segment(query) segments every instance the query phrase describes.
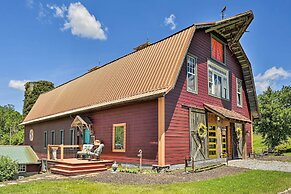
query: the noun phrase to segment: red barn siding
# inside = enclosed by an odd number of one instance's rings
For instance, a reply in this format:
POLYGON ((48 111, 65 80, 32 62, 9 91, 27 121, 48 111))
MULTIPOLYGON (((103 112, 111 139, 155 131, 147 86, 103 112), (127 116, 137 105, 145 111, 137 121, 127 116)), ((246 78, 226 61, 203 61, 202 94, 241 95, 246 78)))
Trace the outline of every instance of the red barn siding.
MULTIPOLYGON (((138 163, 139 161, 137 156, 139 148, 143 150, 143 162, 146 164, 153 164, 157 163, 157 100, 152 100, 154 101, 143 102, 105 110, 89 113, 83 116, 88 116, 91 120, 93 124, 93 128, 96 138, 104 141, 105 145, 105 148, 101 156, 102 159, 111 159, 116 160, 119 162, 127 162, 138 163), (113 125, 118 123, 126 123, 126 153, 112 153, 112 129, 113 125)), ((60 144, 60 129, 65 129, 65 144, 70 144, 70 126, 73 120, 73 116, 72 118, 66 118, 55 120, 29 125, 25 127, 25 145, 31 145, 40 158, 46 157, 46 150, 44 147, 44 131, 48 131, 48 143, 51 144, 51 137, 50 132, 55 129, 56 137, 56 144, 60 144), (34 136, 35 138, 33 142, 29 142, 29 130, 34 128, 34 136)))
POLYGON ((189 156, 189 121, 188 110, 181 107, 184 104, 203 109, 203 104, 206 103, 226 108, 237 112, 249 118, 250 118, 249 110, 245 92, 245 85, 243 82, 243 108, 237 107, 236 98, 236 77, 243 80, 242 70, 239 63, 228 48, 226 50, 226 65, 229 70, 230 86, 230 100, 224 100, 214 97, 208 95, 208 80, 207 59, 211 57, 211 46, 210 35, 205 33, 204 30, 196 30, 188 52, 192 54, 198 58, 198 94, 187 92, 186 86, 187 82, 186 77, 186 60, 183 64, 174 89, 166 96, 166 163, 172 164, 179 163, 183 163, 186 156, 189 156))

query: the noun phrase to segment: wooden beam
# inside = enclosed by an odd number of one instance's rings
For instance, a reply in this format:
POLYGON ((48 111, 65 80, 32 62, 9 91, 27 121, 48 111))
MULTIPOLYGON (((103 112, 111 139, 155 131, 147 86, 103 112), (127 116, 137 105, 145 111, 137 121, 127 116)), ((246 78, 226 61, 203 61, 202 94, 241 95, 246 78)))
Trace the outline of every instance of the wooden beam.
POLYGON ((165 165, 165 97, 159 97, 158 100, 158 165, 163 166, 165 165))
POLYGON ((229 22, 227 22, 223 24, 217 24, 217 25, 206 30, 204 31, 207 33, 211 31, 216 30, 220 28, 228 26, 235 23, 239 21, 239 19, 236 19, 236 20, 229 22))

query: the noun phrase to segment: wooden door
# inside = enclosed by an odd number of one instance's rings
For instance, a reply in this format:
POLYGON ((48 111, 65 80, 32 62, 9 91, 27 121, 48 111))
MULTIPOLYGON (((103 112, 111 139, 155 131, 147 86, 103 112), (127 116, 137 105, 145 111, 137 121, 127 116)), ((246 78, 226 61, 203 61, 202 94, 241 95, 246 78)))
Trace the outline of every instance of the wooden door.
POLYGON ((243 132, 242 126, 243 128, 242 124, 240 124, 236 123, 232 125, 232 139, 233 155, 233 159, 237 159, 242 158, 243 152, 243 145, 242 130, 243 132))
POLYGON ((190 154, 191 158, 194 158, 194 161, 198 161, 207 159, 207 136, 203 137, 199 136, 198 134, 198 130, 199 126, 204 125, 205 125, 206 128, 206 117, 204 112, 202 111, 197 111, 190 109, 189 113, 190 123, 190 154))

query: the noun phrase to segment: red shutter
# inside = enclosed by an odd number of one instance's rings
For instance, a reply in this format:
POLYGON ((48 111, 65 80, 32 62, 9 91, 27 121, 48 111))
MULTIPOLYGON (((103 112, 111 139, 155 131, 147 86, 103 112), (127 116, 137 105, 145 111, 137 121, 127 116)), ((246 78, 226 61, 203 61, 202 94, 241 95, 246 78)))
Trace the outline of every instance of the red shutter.
POLYGON ((224 63, 224 48, 223 44, 218 41, 214 38, 212 38, 212 58, 213 58, 223 63, 224 63))

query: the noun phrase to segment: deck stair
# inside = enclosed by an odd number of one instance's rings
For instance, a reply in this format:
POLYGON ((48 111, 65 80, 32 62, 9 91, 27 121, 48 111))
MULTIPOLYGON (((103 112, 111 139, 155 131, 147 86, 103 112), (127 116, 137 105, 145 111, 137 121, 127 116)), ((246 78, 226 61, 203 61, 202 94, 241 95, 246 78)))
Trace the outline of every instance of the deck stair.
POLYGON ((64 175, 67 176, 71 176, 85 174, 104 171, 111 167, 113 161, 106 160, 98 161, 79 160, 75 159, 67 159, 69 160, 64 160, 50 161, 53 167, 51 168, 50 169, 51 173, 64 175))

